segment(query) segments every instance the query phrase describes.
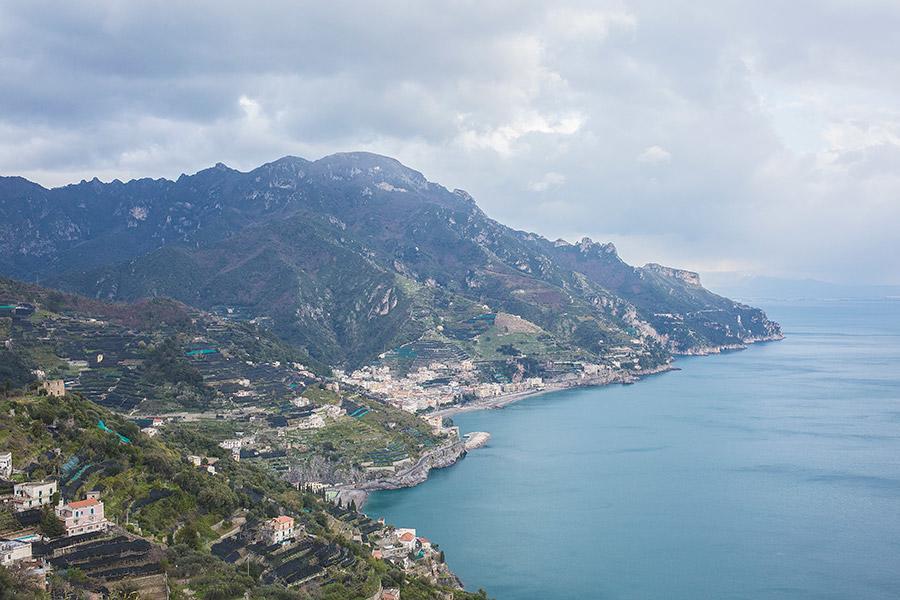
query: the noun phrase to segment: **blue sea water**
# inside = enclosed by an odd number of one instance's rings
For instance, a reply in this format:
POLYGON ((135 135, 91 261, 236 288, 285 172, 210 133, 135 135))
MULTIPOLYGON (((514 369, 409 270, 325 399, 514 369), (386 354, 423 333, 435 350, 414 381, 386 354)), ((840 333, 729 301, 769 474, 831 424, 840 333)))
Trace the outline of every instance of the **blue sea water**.
POLYGON ((373 494, 365 512, 411 528, 441 545, 450 565, 470 589, 484 588, 496 600, 546 600, 651 598, 848 599, 900 598, 900 301, 770 303, 763 308, 783 325, 787 339, 721 355, 677 360, 681 370, 652 377, 633 385, 571 390, 530 398, 501 410, 457 415, 462 431, 491 431, 489 446, 473 452, 453 467, 433 472, 430 481, 415 488, 373 494))

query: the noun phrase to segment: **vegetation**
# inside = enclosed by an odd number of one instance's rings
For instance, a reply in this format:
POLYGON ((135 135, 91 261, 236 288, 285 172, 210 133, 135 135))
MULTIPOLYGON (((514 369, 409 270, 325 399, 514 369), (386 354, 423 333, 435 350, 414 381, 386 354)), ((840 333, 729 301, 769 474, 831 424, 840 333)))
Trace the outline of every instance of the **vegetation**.
MULTIPOLYGON (((460 323, 460 309, 483 307, 524 317, 553 339, 553 345, 602 360, 615 345, 641 346, 632 339, 653 339, 649 326, 666 339, 662 360, 671 352, 776 334, 779 329, 760 312, 703 290, 694 274, 652 265, 633 267, 622 261, 611 244, 553 242, 536 235, 516 231, 488 218, 467 194, 446 190, 390 158, 358 153, 329 156, 313 163, 289 156, 247 173, 208 170, 178 179, 102 184, 94 182, 47 191, 33 186, 23 201, 20 181, 0 182, 0 212, 11 234, 0 246, 0 256, 17 256, 14 266, 0 259, 0 270, 30 279, 55 274, 58 281, 89 296, 133 300, 164 295, 206 310, 227 310, 264 325, 325 363, 354 365, 371 361, 381 353, 426 336, 439 326, 460 323), (129 209, 137 204, 151 205, 169 217, 130 228, 129 209), (66 206, 78 204, 79 211, 60 211, 60 220, 35 218, 47 205, 66 206), (35 239, 43 240, 39 254, 14 252, 35 239), (584 320, 595 321, 597 329, 587 325, 574 335, 584 320), (92 262, 88 269, 82 260, 89 254, 92 262), (246 198, 264 198, 266 202, 248 202, 246 198)), ((47 296, 45 304, 52 310, 66 301, 47 296)), ((172 306, 161 305, 153 309, 165 318, 172 306)))
MULTIPOLYGON (((16 465, 28 465, 34 477, 60 472, 60 485, 67 499, 79 498, 88 490, 101 490, 108 518, 123 524, 127 515, 131 529, 154 542, 167 546, 165 561, 175 598, 232 599, 248 594, 251 598, 305 599, 318 598, 349 600, 376 588, 380 580, 401 581, 414 597, 439 598, 439 588, 425 582, 406 582, 403 574, 370 557, 368 550, 332 531, 324 500, 314 494, 303 493, 258 465, 230 460, 214 439, 191 427, 180 427, 161 437, 147 437, 125 419, 75 395, 55 397, 20 391, 0 401, 0 413, 14 416, 0 420, 0 448, 16 448, 16 465), (240 516, 253 523, 285 512, 295 515, 308 532, 344 546, 358 558, 354 567, 329 573, 338 584, 295 590, 260 583, 258 564, 235 567, 210 554, 210 547, 223 530, 217 525, 240 516), (190 452, 219 459, 215 477, 197 468, 182 458, 190 452), (110 432, 97 427, 101 420, 110 432), (117 433, 129 438, 125 444, 117 433), (74 462, 78 468, 65 469, 74 462)), ((61 524, 50 509, 41 516, 42 533, 51 537, 61 534, 61 524)), ((84 575, 71 570, 57 584, 76 588, 86 583, 84 575)), ((24 582, 13 595, 0 596, 17 600, 36 598, 24 582)), ((0 591, 4 582, 21 580, 20 573, 0 569, 0 591)), ((464 594, 460 598, 478 598, 464 594)))

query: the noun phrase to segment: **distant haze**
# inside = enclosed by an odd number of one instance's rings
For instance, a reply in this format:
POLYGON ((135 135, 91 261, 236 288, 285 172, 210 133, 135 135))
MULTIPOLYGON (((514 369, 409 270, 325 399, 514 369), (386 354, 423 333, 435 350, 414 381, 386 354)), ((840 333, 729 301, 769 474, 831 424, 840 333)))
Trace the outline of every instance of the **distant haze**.
POLYGON ((22 175, 50 187, 89 178, 176 177, 222 161, 242 171, 289 153, 313 159, 336 151, 367 150, 393 156, 445 186, 467 189, 491 217, 552 238, 610 240, 630 263, 659 262, 704 272, 735 272, 845 283, 900 284, 900 4, 893 1, 697 2, 469 2, 447 3, 371 2, 53 2, 0 2, 0 175, 22 175))

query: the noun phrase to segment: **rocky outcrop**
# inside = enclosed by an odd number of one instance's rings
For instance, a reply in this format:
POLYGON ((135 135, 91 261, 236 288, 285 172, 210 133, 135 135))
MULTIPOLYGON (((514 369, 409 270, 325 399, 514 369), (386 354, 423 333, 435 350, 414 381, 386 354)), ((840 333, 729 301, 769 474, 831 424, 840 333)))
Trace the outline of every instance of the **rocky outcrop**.
POLYGON ((466 435, 465 444, 466 451, 470 451, 485 446, 489 441, 491 437, 490 433, 486 432, 472 432, 466 435))
POLYGON ((642 269, 668 278, 677 280, 688 285, 697 287, 701 287, 700 277, 698 273, 690 271, 668 267, 655 263, 648 263, 642 269))
POLYGON ((685 356, 705 356, 730 351, 746 349, 748 345, 764 342, 784 340, 784 336, 780 331, 764 336, 753 336, 745 338, 742 343, 738 344, 711 345, 703 346, 698 346, 676 352, 677 354, 685 356))
POLYGON ((369 492, 378 490, 395 489, 415 486, 427 480, 429 474, 432 469, 448 467, 454 464, 466 454, 466 446, 464 441, 460 440, 432 450, 421 456, 415 464, 393 475, 375 480, 361 483, 354 486, 355 489, 369 492))

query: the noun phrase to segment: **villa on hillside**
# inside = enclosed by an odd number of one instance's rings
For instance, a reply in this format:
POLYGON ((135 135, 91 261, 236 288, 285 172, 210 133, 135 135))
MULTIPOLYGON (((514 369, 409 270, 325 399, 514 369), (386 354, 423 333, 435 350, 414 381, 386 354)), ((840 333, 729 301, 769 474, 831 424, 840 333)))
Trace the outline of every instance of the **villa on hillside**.
POLYGON ((0 541, 0 565, 7 566, 22 560, 27 560, 32 558, 32 544, 29 542, 11 540, 9 541, 0 541))
POLYGON ((264 524, 262 528, 263 535, 267 543, 271 544, 282 544, 294 538, 295 534, 295 522, 293 518, 289 516, 283 515, 278 517, 271 519, 264 524))
POLYGON ((66 504, 62 504, 56 508, 56 515, 63 521, 65 528, 66 537, 97 531, 105 531, 109 525, 104 513, 104 504, 99 498, 99 492, 90 492, 87 499, 66 504))
POLYGON ((58 490, 58 485, 56 481, 42 481, 38 482, 27 482, 14 485, 13 500, 14 507, 16 512, 21 512, 46 505, 49 505, 52 501, 52 497, 58 490))

